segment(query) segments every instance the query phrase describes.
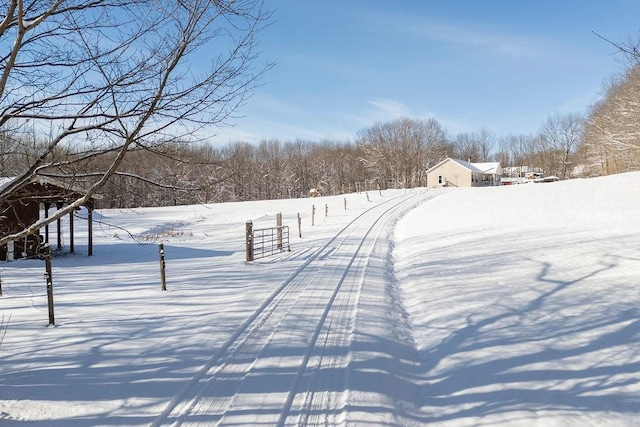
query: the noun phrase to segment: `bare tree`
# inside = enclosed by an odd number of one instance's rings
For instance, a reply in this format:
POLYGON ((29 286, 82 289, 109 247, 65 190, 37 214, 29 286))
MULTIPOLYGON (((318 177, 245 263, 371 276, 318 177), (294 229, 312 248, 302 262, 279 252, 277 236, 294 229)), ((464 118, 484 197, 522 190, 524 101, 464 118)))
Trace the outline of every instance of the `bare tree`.
POLYGON ((459 159, 468 160, 475 162, 486 162, 491 160, 494 150, 495 143, 495 138, 492 133, 483 127, 480 131, 472 133, 461 133, 456 136, 453 141, 454 152, 454 156, 459 159))
POLYGON ((480 157, 480 149, 478 146, 473 134, 472 133, 464 132, 456 135, 452 142, 454 147, 454 157, 465 160, 469 160, 475 162, 477 162, 480 157))
POLYGON ((359 132, 358 144, 363 152, 362 161, 372 174, 372 178, 379 182, 391 182, 396 185, 400 184, 410 187, 424 185, 425 173, 428 167, 447 157, 449 149, 446 138, 446 132, 437 120, 431 118, 426 120, 405 118, 401 118, 390 122, 380 123, 359 132))
POLYGON ((259 0, 51 0, 10 0, 2 6, 4 16, 0 23, 0 96, 0 132, 19 134, 27 125, 36 130, 45 143, 12 182, 0 189, 0 200, 36 175, 49 175, 61 179, 72 177, 77 181, 82 177, 80 172, 90 158, 107 153, 112 160, 98 176, 86 177, 90 186, 84 194, 48 218, 29 225, 19 232, 0 237, 0 244, 25 236, 84 204, 113 176, 119 173, 127 155, 136 150, 155 150, 165 142, 179 139, 185 141, 201 138, 232 118, 238 106, 244 103, 270 64, 257 65, 257 35, 271 18, 259 0))
POLYGON ((557 113, 548 116, 541 126, 541 140, 545 141, 546 153, 550 170, 553 174, 558 175, 562 180, 570 177, 569 165, 571 164, 571 157, 574 153, 582 139, 584 120, 579 114, 571 113, 564 115, 557 113))
POLYGON ((475 137, 477 141, 478 145, 480 149, 480 162, 487 162, 491 160, 494 152, 496 143, 494 134, 484 127, 482 127, 480 131, 475 133, 475 137))
POLYGON ((598 37, 610 44, 620 53, 625 57, 630 67, 634 67, 635 65, 640 64, 640 35, 637 37, 630 37, 624 42, 616 42, 609 39, 599 34, 593 33, 598 37))

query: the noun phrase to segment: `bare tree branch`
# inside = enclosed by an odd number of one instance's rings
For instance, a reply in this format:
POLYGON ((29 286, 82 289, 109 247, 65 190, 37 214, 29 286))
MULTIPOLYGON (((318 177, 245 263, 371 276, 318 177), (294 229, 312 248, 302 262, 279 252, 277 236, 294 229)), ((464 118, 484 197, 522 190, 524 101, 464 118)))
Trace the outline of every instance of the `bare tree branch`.
POLYGON ((136 148, 153 146, 158 141, 174 140, 197 141, 202 131, 212 133, 232 117, 237 108, 245 102, 271 64, 258 65, 257 35, 269 23, 270 13, 264 10, 261 0, 185 0, 177 2, 168 0, 59 0, 48 2, 37 0, 9 0, 0 27, 0 131, 19 128, 28 122, 44 143, 32 148, 31 160, 11 183, 0 188, 0 202, 38 174, 50 174, 73 180, 85 172, 78 169, 86 166, 93 155, 108 156, 110 163, 99 176, 91 175, 94 179, 85 193, 49 217, 0 238, 0 244, 23 237, 85 204, 115 175, 131 175, 150 183, 159 183, 154 179, 122 170, 125 158, 136 148), (67 148, 76 144, 89 146, 88 154, 68 158, 67 148))

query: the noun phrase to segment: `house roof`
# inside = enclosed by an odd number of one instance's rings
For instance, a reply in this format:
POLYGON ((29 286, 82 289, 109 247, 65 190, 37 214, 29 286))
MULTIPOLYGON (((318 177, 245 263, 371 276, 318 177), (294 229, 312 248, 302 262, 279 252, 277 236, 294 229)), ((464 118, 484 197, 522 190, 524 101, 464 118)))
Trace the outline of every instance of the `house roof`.
POLYGON ((471 164, 473 165, 478 169, 488 174, 493 174, 497 173, 500 168, 500 163, 498 162, 486 162, 484 163, 475 163, 471 164))
POLYGON ((451 161, 456 163, 462 167, 470 171, 475 173, 486 174, 496 174, 500 166, 500 162, 478 163, 472 163, 458 159, 450 158, 446 158, 426 171, 428 173, 448 161, 451 161))

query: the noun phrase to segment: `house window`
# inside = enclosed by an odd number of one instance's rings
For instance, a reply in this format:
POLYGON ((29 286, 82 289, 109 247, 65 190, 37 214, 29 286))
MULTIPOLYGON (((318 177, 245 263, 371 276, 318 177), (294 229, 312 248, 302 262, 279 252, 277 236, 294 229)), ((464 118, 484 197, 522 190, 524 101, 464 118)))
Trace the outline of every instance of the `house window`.
POLYGON ((443 184, 443 178, 440 174, 438 177, 438 184, 443 184))

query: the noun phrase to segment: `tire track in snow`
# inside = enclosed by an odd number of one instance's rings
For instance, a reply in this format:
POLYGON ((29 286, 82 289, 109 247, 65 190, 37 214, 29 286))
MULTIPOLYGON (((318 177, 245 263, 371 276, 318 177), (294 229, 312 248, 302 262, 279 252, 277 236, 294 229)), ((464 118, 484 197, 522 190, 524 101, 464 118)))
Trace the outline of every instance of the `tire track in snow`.
POLYGON ((245 408, 254 408, 261 423, 270 418, 281 426, 291 422, 307 424, 334 424, 345 406, 344 375, 349 359, 348 351, 367 252, 375 246, 375 238, 370 238, 384 218, 390 218, 392 213, 417 194, 409 194, 390 199, 367 210, 354 219, 324 245, 319 248, 249 317, 167 405, 151 426, 189 424, 197 422, 206 425, 246 422, 250 416, 245 408), (270 396, 257 397, 245 383, 254 384, 267 369, 282 345, 282 338, 297 342, 303 355, 283 356, 275 366, 286 366, 293 361, 296 372, 289 384, 278 384, 286 389, 271 392, 273 402, 265 402, 270 396), (317 323, 310 335, 304 329, 295 334, 298 319, 312 319, 317 323), (325 289, 322 284, 335 284, 333 288, 325 289), (348 283, 348 290, 342 290, 344 283, 348 283))
POLYGON ((392 206, 382 213, 370 224, 364 223, 367 229, 355 251, 336 254, 350 261, 344 269, 332 296, 316 329, 317 335, 313 337, 308 353, 314 357, 308 356, 300 366, 299 380, 291 391, 281 415, 278 425, 337 425, 344 422, 344 410, 347 404, 346 378, 351 356, 347 351, 352 340, 355 323, 357 302, 362 288, 370 254, 377 245, 380 234, 391 218, 395 218, 399 211, 406 209, 408 198, 392 206), (305 381, 304 376, 309 376, 305 381))

